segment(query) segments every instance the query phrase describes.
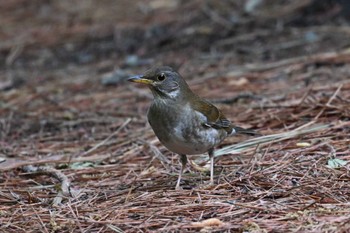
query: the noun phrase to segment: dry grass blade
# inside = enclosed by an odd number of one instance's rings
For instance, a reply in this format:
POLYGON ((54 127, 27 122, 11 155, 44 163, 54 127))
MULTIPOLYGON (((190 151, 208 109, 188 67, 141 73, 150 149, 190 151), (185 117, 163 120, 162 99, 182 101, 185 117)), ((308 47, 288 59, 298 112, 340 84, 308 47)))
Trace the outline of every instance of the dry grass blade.
POLYGON ((318 125, 305 129, 298 129, 282 133, 263 136, 254 138, 237 144, 224 147, 215 151, 215 157, 219 157, 226 154, 236 154, 241 153, 247 150, 252 149, 259 145, 264 145, 268 143, 275 142, 277 142, 289 139, 303 135, 315 132, 329 128, 331 126, 328 124, 321 124, 323 125, 318 125))

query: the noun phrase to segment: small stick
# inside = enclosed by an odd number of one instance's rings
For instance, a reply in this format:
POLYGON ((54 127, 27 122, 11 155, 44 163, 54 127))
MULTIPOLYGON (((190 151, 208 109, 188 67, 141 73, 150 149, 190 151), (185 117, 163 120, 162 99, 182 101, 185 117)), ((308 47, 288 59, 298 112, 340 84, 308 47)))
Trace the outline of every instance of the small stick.
POLYGON ((72 196, 72 194, 70 188, 70 182, 68 178, 65 174, 58 170, 54 168, 45 166, 39 167, 37 167, 30 165, 26 166, 24 166, 23 169, 25 172, 32 173, 44 174, 50 176, 51 176, 58 180, 61 184, 60 190, 57 195, 53 202, 53 205, 57 205, 61 204, 62 198, 62 196, 72 196))

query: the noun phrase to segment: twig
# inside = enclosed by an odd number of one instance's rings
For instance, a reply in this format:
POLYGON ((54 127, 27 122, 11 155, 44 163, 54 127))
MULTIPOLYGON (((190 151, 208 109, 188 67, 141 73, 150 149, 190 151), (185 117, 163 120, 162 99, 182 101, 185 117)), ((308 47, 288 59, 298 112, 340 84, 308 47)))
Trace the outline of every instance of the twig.
POLYGON ((72 196, 72 194, 70 188, 70 182, 67 176, 60 171, 54 168, 48 167, 47 166, 37 167, 30 165, 28 166, 24 166, 23 169, 24 172, 33 173, 43 174, 54 177, 56 179, 61 183, 60 190, 57 195, 57 199, 56 197, 52 205, 57 205, 61 204, 62 198, 62 196, 72 196))

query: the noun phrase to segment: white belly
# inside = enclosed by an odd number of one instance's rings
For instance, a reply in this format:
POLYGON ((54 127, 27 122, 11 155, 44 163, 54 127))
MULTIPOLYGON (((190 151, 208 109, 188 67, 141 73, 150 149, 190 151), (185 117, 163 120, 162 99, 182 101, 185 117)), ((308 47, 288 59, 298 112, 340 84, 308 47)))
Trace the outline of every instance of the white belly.
POLYGON ((195 130, 194 136, 184 136, 182 131, 180 127, 175 129, 173 135, 172 139, 168 141, 163 143, 165 147, 174 152, 180 154, 192 155, 195 154, 201 154, 207 152, 212 148, 219 144, 222 140, 217 130, 210 128, 206 129, 203 131, 195 130))

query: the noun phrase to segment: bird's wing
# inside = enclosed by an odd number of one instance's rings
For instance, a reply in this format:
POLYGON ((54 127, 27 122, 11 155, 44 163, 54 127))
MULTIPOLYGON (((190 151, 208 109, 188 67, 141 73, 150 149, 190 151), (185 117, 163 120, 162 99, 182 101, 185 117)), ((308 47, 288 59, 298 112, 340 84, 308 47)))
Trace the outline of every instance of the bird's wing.
POLYGON ((203 123, 203 126, 208 127, 210 127, 218 129, 223 129, 229 134, 231 134, 234 129, 234 133, 251 135, 256 136, 261 136, 261 134, 253 130, 250 130, 239 127, 234 125, 225 117, 221 111, 212 104, 206 101, 202 100, 198 101, 195 101, 192 105, 192 106, 196 111, 200 112, 207 117, 207 121, 203 123))
POLYGON ((202 100, 198 101, 199 100, 195 101, 191 104, 194 110, 195 110, 203 114, 207 119, 207 121, 203 123, 203 126, 208 127, 210 127, 218 129, 223 129, 230 133, 232 132, 232 125, 230 121, 223 115, 221 111, 212 104, 206 101, 202 100))

